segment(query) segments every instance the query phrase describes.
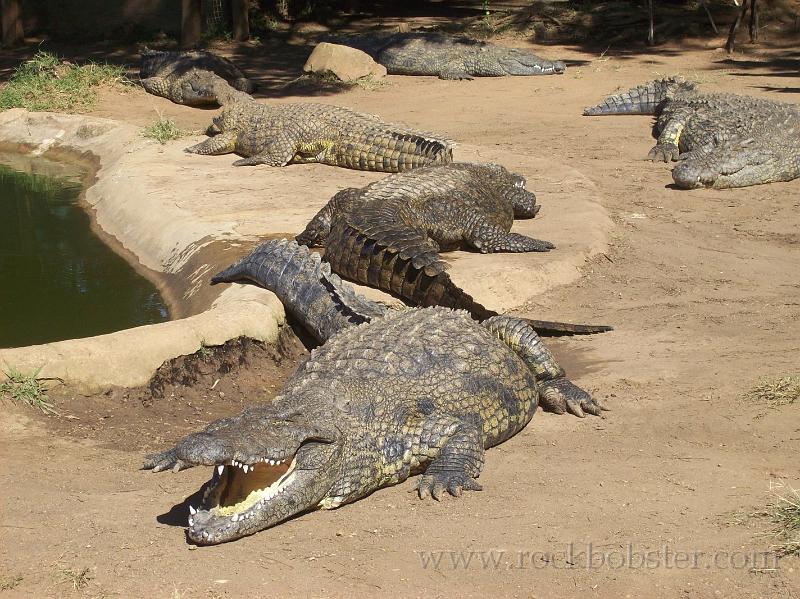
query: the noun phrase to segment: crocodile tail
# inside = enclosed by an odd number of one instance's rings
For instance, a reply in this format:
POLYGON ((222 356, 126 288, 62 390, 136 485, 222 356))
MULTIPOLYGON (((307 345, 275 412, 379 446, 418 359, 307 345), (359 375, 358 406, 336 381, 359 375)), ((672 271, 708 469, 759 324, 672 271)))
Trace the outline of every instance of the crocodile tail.
POLYGON ((540 336, 557 336, 580 335, 596 334, 614 330, 612 326, 606 325, 595 325, 577 324, 529 319, 521 319, 528 323, 540 336))
POLYGON ((250 282, 274 292, 292 317, 296 320, 320 342, 324 342, 342 329, 368 321, 385 313, 384 307, 358 295, 353 288, 331 272, 328 264, 322 263, 319 256, 293 241, 282 239, 264 242, 250 254, 232 266, 211 278, 211 284, 227 282, 250 282))
POLYGON ((351 226, 343 219, 336 219, 333 224, 326 248, 325 260, 330 263, 333 271, 350 280, 388 292, 417 307, 440 306, 466 310, 477 320, 483 320, 496 314, 475 301, 471 296, 453 283, 446 271, 447 264, 411 235, 406 239, 397 237, 392 244, 378 241, 367 232, 363 232, 351 226))
POLYGON ((589 116, 631 114, 655 115, 659 112, 665 102, 677 87, 691 88, 695 86, 679 77, 673 77, 652 81, 624 92, 610 96, 598 105, 584 109, 583 116, 589 116))
POLYGON ((400 172, 433 164, 449 163, 453 161, 453 149, 455 145, 452 141, 423 134, 389 130, 369 130, 359 133, 357 139, 341 144, 337 144, 336 152, 334 157, 336 165, 348 168, 381 172, 400 172))

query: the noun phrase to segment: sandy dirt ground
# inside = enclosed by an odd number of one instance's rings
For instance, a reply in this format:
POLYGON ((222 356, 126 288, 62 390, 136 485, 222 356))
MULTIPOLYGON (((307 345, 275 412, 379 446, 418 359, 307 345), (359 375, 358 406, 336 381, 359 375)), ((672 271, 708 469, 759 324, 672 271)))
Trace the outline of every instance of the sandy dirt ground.
MULTIPOLYGON (((768 521, 750 515, 773 501, 775 484, 799 485, 796 458, 800 442, 798 407, 743 402, 741 395, 762 377, 788 375, 800 371, 800 181, 727 191, 672 189, 668 166, 642 160, 653 143, 649 117, 581 118, 581 109, 612 92, 673 72, 694 76, 709 90, 733 91, 799 102, 797 49, 757 48, 729 59, 714 49, 674 46, 643 54, 595 54, 553 45, 546 52, 570 60, 567 74, 558 77, 486 79, 464 82, 389 76, 389 85, 373 91, 358 89, 324 99, 446 134, 461 142, 562 160, 591 180, 615 224, 609 251, 585 264, 582 279, 532 299, 514 311, 577 321, 614 323, 614 333, 550 342, 574 379, 611 408, 604 419, 538 414, 524 431, 488 453, 480 492, 437 502, 417 500, 412 480, 335 511, 311 513, 233 544, 199 549, 185 543, 186 500, 209 475, 198 469, 174 475, 138 471, 143 455, 260 396, 272 396, 303 349, 291 338, 282 351, 255 347, 233 348, 234 361, 205 356, 189 389, 171 381, 153 398, 143 389, 91 398, 59 398, 62 417, 44 418, 4 402, 0 426, 1 482, 0 567, 4 596, 127 597, 633 597, 796 597, 800 592, 800 559, 774 559, 768 521)), ((212 114, 177 106, 138 92, 106 95, 94 113, 148 125, 158 109, 185 128, 201 129, 212 114)))

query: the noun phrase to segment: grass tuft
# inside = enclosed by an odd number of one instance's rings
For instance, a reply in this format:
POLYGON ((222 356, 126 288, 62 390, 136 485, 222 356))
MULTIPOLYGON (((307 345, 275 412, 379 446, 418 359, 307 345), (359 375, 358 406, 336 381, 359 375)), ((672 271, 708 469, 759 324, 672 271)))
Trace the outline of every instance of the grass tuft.
POLYGON ((50 401, 43 381, 48 380, 38 378, 41 367, 28 376, 12 367, 3 372, 8 379, 0 384, 0 396, 4 396, 13 401, 17 401, 39 410, 46 414, 54 414, 58 413, 50 401))
POLYGON ((159 114, 158 118, 149 126, 142 130, 142 135, 147 138, 152 139, 163 145, 168 141, 175 140, 181 138, 189 133, 179 128, 177 124, 172 119, 166 118, 159 114))
POLYGON ((772 532, 778 542, 775 550, 779 556, 800 555, 800 491, 785 484, 780 483, 781 492, 775 492, 776 500, 767 506, 766 510, 758 512, 754 515, 768 518, 776 527, 772 532))
POLYGON ((89 582, 92 580, 91 569, 92 568, 86 567, 78 571, 67 568, 61 569, 61 573, 64 577, 66 581, 71 583, 74 591, 81 590, 88 586, 89 582))
POLYGON ((766 378, 759 381, 759 383, 749 390, 743 396, 744 400, 768 403, 776 406, 795 403, 800 397, 800 376, 796 375, 772 378, 766 378))
POLYGON ((19 575, 15 575, 7 577, 5 576, 0 577, 0 591, 12 590, 18 586, 22 581, 23 577, 19 575))
POLYGON ((97 99, 97 87, 104 85, 125 85, 130 83, 124 75, 124 68, 106 64, 90 63, 80 66, 62 60, 55 54, 39 51, 33 58, 21 64, 16 70, 7 84, 0 88, 0 110, 15 108, 22 108, 32 111, 58 111, 63 112, 89 108, 95 104, 97 99))
POLYGON ((381 89, 391 85, 390 80, 383 78, 376 78, 370 75, 355 80, 347 81, 342 81, 337 76, 330 72, 323 72, 321 73, 310 73, 304 74, 286 84, 283 89, 291 90, 295 93, 311 93, 324 91, 339 92, 344 92, 359 88, 369 91, 373 91, 381 89))

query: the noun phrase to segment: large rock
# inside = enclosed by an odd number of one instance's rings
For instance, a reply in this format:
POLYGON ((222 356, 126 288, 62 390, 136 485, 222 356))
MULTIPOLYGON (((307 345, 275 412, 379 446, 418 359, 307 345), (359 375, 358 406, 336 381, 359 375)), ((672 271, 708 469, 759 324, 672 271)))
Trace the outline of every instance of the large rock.
POLYGON ((304 72, 312 72, 317 73, 330 72, 343 81, 350 81, 369 76, 377 78, 385 77, 387 73, 386 67, 377 63, 367 54, 360 50, 346 46, 322 42, 317 45, 309 57, 303 68, 304 72))

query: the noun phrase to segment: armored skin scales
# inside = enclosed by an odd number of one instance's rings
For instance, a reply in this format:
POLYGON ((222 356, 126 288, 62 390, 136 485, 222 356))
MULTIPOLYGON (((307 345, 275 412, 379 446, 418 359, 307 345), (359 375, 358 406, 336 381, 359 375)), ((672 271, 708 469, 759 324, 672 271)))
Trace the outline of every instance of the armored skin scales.
MULTIPOLYGON (((345 326, 311 354, 273 401, 254 405, 237 416, 221 419, 179 441, 174 448, 149 457, 143 468, 176 471, 199 465, 212 467, 212 477, 205 487, 201 505, 191 508, 187 535, 192 542, 208 545, 231 541, 275 525, 299 513, 317 509, 331 509, 358 500, 383 487, 399 483, 416 474, 421 474, 417 486, 420 498, 459 495, 465 490, 478 490, 485 449, 509 439, 528 423, 540 401, 553 396, 566 397, 582 411, 599 414, 601 407, 568 380, 528 324, 502 315, 480 325, 465 312, 441 308, 395 310, 359 325, 345 326)), ((221 276, 223 280, 246 273, 277 292, 291 313, 336 322, 336 315, 326 315, 326 309, 339 312, 342 304, 335 296, 342 281, 329 283, 317 257, 292 242, 272 240, 221 276), (289 296, 280 296, 288 286, 279 282, 285 276, 295 281, 289 296), (316 304, 314 311, 305 309, 309 302, 316 304)))
POLYGON ((251 101, 242 101, 226 105, 221 115, 215 118, 209 132, 214 136, 185 150, 190 153, 209 155, 236 153, 245 157, 235 162, 234 166, 266 165, 275 167, 301 163, 318 163, 354 169, 384 172, 398 172, 432 164, 452 161, 453 142, 444 138, 385 122, 375 116, 332 105, 305 103, 266 105, 251 101))
POLYGON ((233 101, 250 98, 249 94, 254 91, 255 86, 230 60, 206 51, 191 51, 171 52, 152 50, 144 50, 141 57, 140 76, 141 83, 145 90, 152 94, 164 97, 176 103, 193 106, 221 105, 233 101))
MULTIPOLYGON (((325 259, 340 276, 393 294, 415 306, 443 306, 467 310, 477 319, 484 320, 498 314, 475 301, 469 294, 454 283, 446 271, 448 266, 439 255, 440 250, 466 245, 484 252, 517 252, 548 251, 554 247, 552 243, 509 232, 515 217, 530 218, 538 212, 535 195, 525 188, 525 179, 496 164, 453 163, 428 167, 388 177, 360 189, 346 189, 335 195, 296 238, 299 243, 311 246, 325 246, 325 259)), ((549 335, 607 332, 611 327, 530 321, 538 333, 549 335)))
POLYGON ((656 128, 658 142, 647 156, 652 160, 679 161, 671 173, 676 186, 687 189, 707 187, 721 189, 792 180, 800 176, 800 105, 726 93, 701 94, 695 84, 678 77, 653 81, 623 93, 611 96, 599 105, 584 110, 584 115, 641 114, 657 115, 656 128))
POLYGON ((378 62, 386 67, 389 74, 437 76, 442 79, 470 79, 474 77, 525 76, 563 74, 566 68, 564 61, 553 61, 542 58, 527 50, 511 48, 458 36, 450 36, 438 33, 426 33, 412 32, 395 34, 388 36, 357 36, 336 42, 358 48, 368 53, 378 62))

